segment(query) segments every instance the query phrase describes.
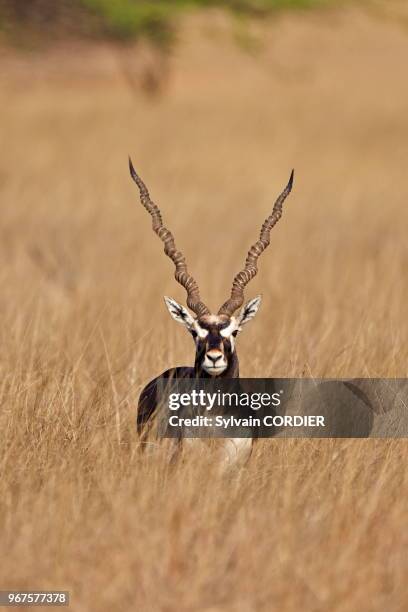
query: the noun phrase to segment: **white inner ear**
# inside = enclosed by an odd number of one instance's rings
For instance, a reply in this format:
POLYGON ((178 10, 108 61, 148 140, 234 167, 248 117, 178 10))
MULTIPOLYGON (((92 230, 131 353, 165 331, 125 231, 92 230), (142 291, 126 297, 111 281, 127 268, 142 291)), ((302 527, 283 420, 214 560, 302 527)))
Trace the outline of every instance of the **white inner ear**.
POLYGON ((188 329, 190 330, 194 328, 195 320, 188 310, 181 305, 173 299, 169 297, 165 296, 164 299, 169 312, 173 319, 182 324, 188 329))
POLYGON ((240 312, 238 319, 240 325, 244 325, 254 318, 259 308, 261 301, 262 297, 259 295, 246 303, 240 312))

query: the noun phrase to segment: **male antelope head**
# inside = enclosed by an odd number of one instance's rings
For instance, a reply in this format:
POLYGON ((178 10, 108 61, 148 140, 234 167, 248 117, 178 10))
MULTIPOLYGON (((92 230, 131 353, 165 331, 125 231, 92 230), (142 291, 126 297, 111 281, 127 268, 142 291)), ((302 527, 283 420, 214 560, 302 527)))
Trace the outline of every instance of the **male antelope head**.
POLYGON ((166 305, 173 319, 184 325, 193 338, 196 346, 195 374, 201 376, 222 376, 235 377, 239 375, 237 358, 235 348, 235 340, 244 325, 256 315, 261 301, 260 295, 244 304, 244 288, 257 273, 257 259, 270 243, 270 231, 281 217, 283 204, 292 189, 294 170, 291 174, 287 185, 276 201, 271 214, 262 225, 259 239, 253 244, 248 253, 244 268, 234 277, 230 296, 220 308, 217 314, 212 314, 206 305, 202 302, 198 286, 194 278, 188 272, 184 255, 176 248, 173 235, 163 224, 162 217, 159 209, 151 199, 147 188, 136 172, 129 157, 129 166, 131 176, 139 188, 141 202, 152 217, 152 227, 164 244, 164 252, 175 264, 175 278, 187 291, 187 306, 196 315, 194 316, 184 307, 171 298, 165 297, 166 305))

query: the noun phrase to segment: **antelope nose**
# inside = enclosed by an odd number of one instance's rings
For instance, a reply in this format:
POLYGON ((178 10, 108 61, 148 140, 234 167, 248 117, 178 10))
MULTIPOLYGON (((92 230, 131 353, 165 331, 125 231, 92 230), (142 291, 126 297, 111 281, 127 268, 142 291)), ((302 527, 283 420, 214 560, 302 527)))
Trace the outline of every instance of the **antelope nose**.
POLYGON ((208 352, 207 355, 207 356, 213 363, 214 365, 221 357, 222 359, 222 354, 217 352, 218 353, 212 353, 208 352))

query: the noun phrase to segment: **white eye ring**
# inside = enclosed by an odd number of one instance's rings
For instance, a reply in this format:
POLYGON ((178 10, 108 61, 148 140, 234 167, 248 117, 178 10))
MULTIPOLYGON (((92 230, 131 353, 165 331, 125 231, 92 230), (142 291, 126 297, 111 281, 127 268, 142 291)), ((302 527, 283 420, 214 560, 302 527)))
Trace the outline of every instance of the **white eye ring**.
POLYGON ((194 329, 194 330, 197 334, 199 338, 204 339, 208 336, 209 331, 201 327, 196 323, 195 322, 194 329))
POLYGON ((220 333, 222 337, 227 338, 237 333, 240 331, 240 328, 235 326, 235 324, 231 324, 226 328, 221 330, 220 333))

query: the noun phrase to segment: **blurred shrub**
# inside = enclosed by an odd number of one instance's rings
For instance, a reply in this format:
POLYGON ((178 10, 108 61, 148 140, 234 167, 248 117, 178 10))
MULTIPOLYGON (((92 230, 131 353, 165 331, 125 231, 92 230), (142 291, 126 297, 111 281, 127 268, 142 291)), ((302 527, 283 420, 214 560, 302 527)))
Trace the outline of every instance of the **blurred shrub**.
POLYGON ((238 12, 263 16, 273 11, 285 9, 308 8, 313 6, 338 2, 341 0, 153 0, 149 1, 143 0, 0 0, 0 25, 2 33, 12 40, 39 35, 48 39, 64 36, 112 37, 121 40, 128 40, 142 36, 146 36, 158 44, 163 45, 171 41, 174 28, 175 17, 183 11, 198 7, 221 7, 238 12))

